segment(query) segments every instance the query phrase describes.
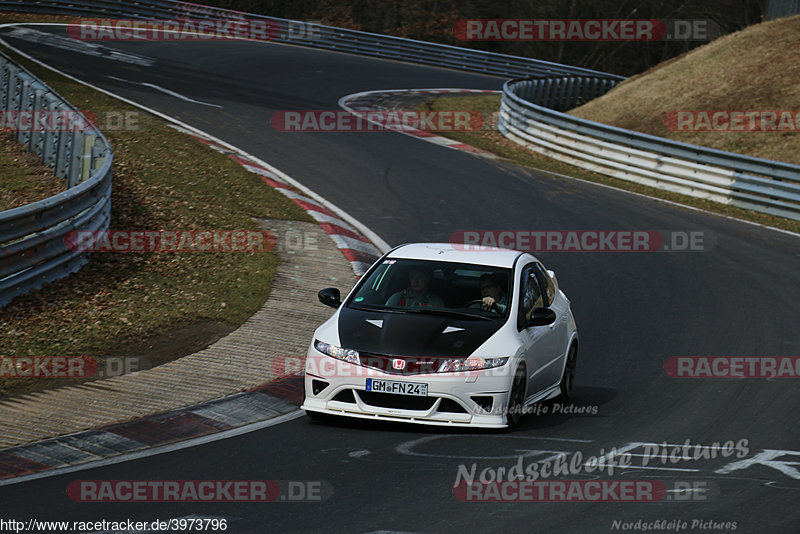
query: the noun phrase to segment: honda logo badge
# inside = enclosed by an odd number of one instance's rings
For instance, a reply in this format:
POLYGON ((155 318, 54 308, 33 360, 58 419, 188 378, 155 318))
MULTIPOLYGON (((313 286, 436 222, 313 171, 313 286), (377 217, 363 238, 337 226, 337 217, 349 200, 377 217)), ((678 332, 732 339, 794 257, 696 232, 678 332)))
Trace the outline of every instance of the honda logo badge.
POLYGON ((393 359, 392 364, 393 369, 398 370, 403 370, 405 367, 406 361, 402 359, 393 359))

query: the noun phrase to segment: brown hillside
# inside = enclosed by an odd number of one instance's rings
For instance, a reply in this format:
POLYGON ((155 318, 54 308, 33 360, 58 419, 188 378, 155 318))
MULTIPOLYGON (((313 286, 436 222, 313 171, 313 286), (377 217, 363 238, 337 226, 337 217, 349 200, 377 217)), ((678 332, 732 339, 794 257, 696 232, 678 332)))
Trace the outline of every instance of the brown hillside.
MULTIPOLYGON (((755 156, 800 164, 800 15, 758 24, 718 39, 677 58, 670 60, 626 81, 604 96, 575 109, 569 113, 591 120, 676 140, 755 156), (792 110, 793 131, 674 131, 665 127, 665 119, 676 112, 685 110, 732 111, 792 110)), ((700 124, 699 116, 694 114, 691 125, 700 124)), ((744 124, 749 125, 751 120, 746 117, 744 124)))

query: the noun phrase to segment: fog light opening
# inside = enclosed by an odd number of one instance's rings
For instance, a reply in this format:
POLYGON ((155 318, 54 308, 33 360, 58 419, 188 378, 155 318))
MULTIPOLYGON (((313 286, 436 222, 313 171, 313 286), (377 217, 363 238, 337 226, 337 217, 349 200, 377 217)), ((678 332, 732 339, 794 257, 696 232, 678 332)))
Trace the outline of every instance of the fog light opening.
POLYGON ((471 399, 474 402, 482 409, 487 412, 491 412, 492 410, 494 399, 492 396, 472 396, 471 399))
POLYGON ((323 390, 329 386, 329 383, 321 380, 314 379, 312 382, 312 392, 314 396, 319 395, 323 390))

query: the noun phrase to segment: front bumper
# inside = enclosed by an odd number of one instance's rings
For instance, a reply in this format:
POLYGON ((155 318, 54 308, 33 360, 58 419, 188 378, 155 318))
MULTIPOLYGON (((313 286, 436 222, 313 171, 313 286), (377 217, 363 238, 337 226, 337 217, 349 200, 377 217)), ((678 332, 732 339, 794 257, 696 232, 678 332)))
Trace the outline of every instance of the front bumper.
POLYGON ((306 411, 357 418, 444 426, 498 428, 506 428, 506 409, 512 378, 512 360, 500 368, 478 371, 406 375, 398 375, 345 362, 320 353, 311 347, 306 362, 305 385, 305 399, 301 407, 306 411), (427 384, 428 393, 426 397, 365 391, 367 378, 427 384))

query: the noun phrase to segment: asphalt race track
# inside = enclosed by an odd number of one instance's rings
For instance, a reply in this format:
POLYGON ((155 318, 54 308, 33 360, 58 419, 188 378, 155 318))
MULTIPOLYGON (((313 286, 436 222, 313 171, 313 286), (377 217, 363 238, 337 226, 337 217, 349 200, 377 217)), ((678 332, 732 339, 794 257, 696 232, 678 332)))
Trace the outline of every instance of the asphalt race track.
MULTIPOLYGON (((271 127, 269 117, 278 110, 335 109, 341 96, 365 90, 446 87, 501 89, 500 78, 269 43, 201 42, 101 43, 106 48, 125 52, 127 60, 94 56, 58 46, 67 40, 42 39, 40 34, 12 37, 13 29, 4 28, 0 35, 14 46, 74 76, 185 121, 272 164, 358 218, 391 245, 420 240, 446 241, 459 230, 653 230, 704 233, 705 250, 632 253, 548 252, 539 254, 572 302, 581 338, 574 404, 590 408, 590 414, 544 414, 524 419, 519 431, 499 434, 397 425, 315 423, 304 417, 248 434, 171 453, 0 488, 0 507, 18 517, 58 520, 148 520, 187 517, 227 518, 230 532, 613 532, 639 520, 686 521, 688 531, 728 532, 701 526, 709 521, 736 523, 736 532, 797 532, 800 525, 800 396, 797 379, 691 379, 666 376, 663 363, 671 356, 800 356, 800 238, 572 179, 550 177, 393 133, 284 133, 271 127), (660 502, 461 502, 452 491, 460 465, 483 468, 511 467, 521 456, 525 465, 561 451, 599 457, 614 448, 644 455, 646 443, 685 444, 694 446, 728 442, 744 443, 741 455, 674 462, 638 455, 630 467, 584 478, 660 481, 667 486, 699 483, 710 490, 694 500, 691 493, 671 492, 660 502), (244 480, 322 481, 333 493, 320 502, 228 503, 75 503, 64 492, 70 481, 87 479, 244 480), (150 83, 193 100, 185 100, 141 83, 150 83)), ((64 37, 62 27, 39 27, 35 29, 64 37)))

